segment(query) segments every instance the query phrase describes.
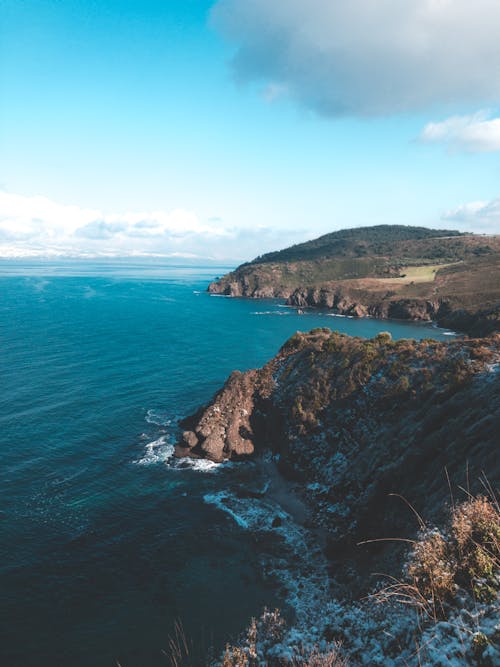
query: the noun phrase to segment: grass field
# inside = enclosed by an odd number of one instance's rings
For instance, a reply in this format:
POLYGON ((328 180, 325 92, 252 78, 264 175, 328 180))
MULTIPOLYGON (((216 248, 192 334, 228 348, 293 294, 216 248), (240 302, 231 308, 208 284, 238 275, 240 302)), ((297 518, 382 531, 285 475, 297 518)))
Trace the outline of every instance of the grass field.
POLYGON ((393 284, 397 285, 413 283, 420 283, 433 282, 436 276, 437 271, 446 267, 459 264, 459 262, 454 263, 429 265, 415 266, 411 266, 401 269, 401 277, 380 279, 386 284, 393 284))

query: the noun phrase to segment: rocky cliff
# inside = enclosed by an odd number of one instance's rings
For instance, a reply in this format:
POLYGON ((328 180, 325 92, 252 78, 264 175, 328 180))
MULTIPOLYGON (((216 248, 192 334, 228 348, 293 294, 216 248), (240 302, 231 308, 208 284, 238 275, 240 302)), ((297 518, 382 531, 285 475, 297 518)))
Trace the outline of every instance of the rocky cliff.
POLYGON ((387 494, 394 491, 419 502, 421 510, 431 517, 447 493, 443 478, 445 467, 449 475, 462 480, 466 470, 487 470, 490 476, 498 478, 497 438, 500 431, 500 336, 449 342, 400 340, 394 342, 387 333, 368 341, 320 329, 304 334, 295 334, 283 347, 277 356, 261 369, 232 375, 210 404, 182 422, 184 432, 177 448, 177 456, 201 456, 216 461, 245 458, 267 450, 278 457, 281 470, 290 478, 301 481, 304 498, 311 508, 314 523, 327 529, 332 544, 352 543, 371 534, 375 525, 379 535, 390 515, 390 530, 394 529, 393 509, 387 503, 387 494))
MULTIPOLYGON (((426 557, 440 576, 461 571, 457 564, 465 552, 458 539, 458 557, 440 546, 453 545, 448 510, 454 511, 452 526, 461 530, 463 512, 476 514, 476 506, 498 512, 492 491, 492 504, 470 495, 496 489, 499 481, 498 435, 500 431, 500 335, 442 343, 432 340, 393 340, 384 332, 371 340, 350 337, 322 328, 306 334, 295 334, 263 369, 233 374, 209 404, 185 420, 176 456, 206 457, 214 461, 253 459, 250 465, 228 467, 224 489, 208 500, 237 520, 239 525, 252 530, 263 552, 263 569, 284 592, 292 622, 286 631, 279 616, 266 613, 251 625, 238 646, 227 650, 221 665, 281 665, 285 664, 385 666, 447 664, 493 666, 499 654, 495 601, 498 591, 498 561, 487 562, 487 576, 456 574, 456 583, 438 613, 448 618, 438 623, 435 618, 411 615, 415 600, 405 598, 409 543, 413 545, 412 559, 426 557), (389 597, 398 589, 404 604, 378 606, 382 589, 389 597), (456 498, 472 499, 467 505, 455 505, 456 498), (237 490, 231 494, 229 479, 236 478, 237 490), (484 489, 478 479, 484 470, 487 478, 484 489), (306 651, 317 657, 309 662, 302 659, 306 651), (380 572, 391 573, 383 587, 380 572), (488 599, 478 599, 486 584, 488 599)), ((429 581, 427 569, 419 568, 413 590, 429 581)), ((499 545, 487 538, 488 554, 498 553, 499 545)), ((498 517, 496 513, 491 530, 499 537, 498 517)), ((478 531, 472 533, 473 545, 477 545, 478 531)))

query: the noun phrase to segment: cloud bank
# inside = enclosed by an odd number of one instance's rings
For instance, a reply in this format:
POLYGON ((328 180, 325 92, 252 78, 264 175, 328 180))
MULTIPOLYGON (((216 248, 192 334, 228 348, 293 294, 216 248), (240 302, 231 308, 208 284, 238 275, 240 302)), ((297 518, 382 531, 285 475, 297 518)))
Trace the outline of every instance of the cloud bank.
POLYGON ((493 106, 500 101, 500 2, 496 0, 430 0, 288 0, 279 3, 266 0, 218 0, 212 11, 212 22, 237 48, 231 65, 239 81, 257 80, 267 83, 266 97, 271 100, 278 96, 288 95, 306 107, 328 116, 347 114, 373 116, 434 108, 451 108, 455 105, 493 106))
POLYGON ((489 201, 481 201, 465 203, 455 208, 445 212, 442 217, 444 221, 455 223, 462 228, 481 233, 500 233, 500 197, 489 201))
MULTIPOLYGON (((59 204, 41 196, 28 197, 0 191, 0 257, 53 256, 83 257, 160 256, 199 259, 248 259, 281 245, 279 239, 287 238, 287 230, 276 230, 256 224, 253 229, 239 229, 225 225, 218 217, 202 222, 194 212, 180 209, 169 211, 136 212, 105 214, 101 211, 59 204)), ((291 243, 303 240, 305 230, 298 230, 289 236, 291 243)))
POLYGON ((489 114, 485 112, 479 112, 473 115, 457 116, 451 117, 441 122, 432 122, 427 124, 421 134, 421 140, 427 143, 446 143, 450 149, 461 150, 472 153, 500 151, 500 118, 489 118, 489 114))

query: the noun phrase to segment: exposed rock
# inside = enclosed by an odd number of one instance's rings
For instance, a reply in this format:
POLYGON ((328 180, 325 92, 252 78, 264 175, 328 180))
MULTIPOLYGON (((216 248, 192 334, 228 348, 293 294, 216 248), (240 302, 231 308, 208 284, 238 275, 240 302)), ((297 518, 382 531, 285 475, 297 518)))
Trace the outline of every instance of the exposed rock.
POLYGON ((194 447, 198 444, 198 438, 194 432, 192 431, 185 431, 182 435, 182 444, 188 448, 188 449, 192 449, 194 447))
POLYGON ((177 456, 184 456, 192 452, 218 462, 231 458, 247 456, 254 452, 253 434, 250 418, 254 408, 254 395, 256 391, 256 382, 258 375, 256 371, 250 371, 246 373, 235 371, 231 375, 221 391, 216 396, 213 404, 203 411, 199 419, 189 418, 183 421, 182 425, 189 428, 182 434, 182 439, 177 448, 177 456))
POLYGON ((355 542, 371 536, 382 537, 385 531, 403 535, 414 526, 411 515, 395 518, 397 503, 387 495, 392 492, 402 494, 429 518, 442 506, 447 494, 444 467, 452 478, 463 483, 467 466, 472 480, 484 468, 494 486, 498 475, 497 439, 500 427, 500 336, 477 340, 459 340, 448 343, 433 341, 392 340, 385 333, 367 341, 321 329, 305 334, 295 334, 263 369, 233 374, 209 406, 185 421, 189 432, 178 449, 178 456, 191 452, 217 461, 251 455, 257 446, 279 455, 281 471, 301 482, 315 524, 328 530, 332 559, 359 558, 363 550, 352 551, 355 542))

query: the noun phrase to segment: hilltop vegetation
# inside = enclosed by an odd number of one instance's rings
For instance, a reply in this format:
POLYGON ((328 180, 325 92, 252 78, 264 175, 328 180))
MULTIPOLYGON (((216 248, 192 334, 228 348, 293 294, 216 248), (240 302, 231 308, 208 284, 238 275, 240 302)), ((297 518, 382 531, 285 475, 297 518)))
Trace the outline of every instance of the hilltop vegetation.
POLYGON ((405 319, 436 320, 446 326, 453 326, 476 335, 486 335, 499 328, 500 310, 500 236, 478 236, 445 230, 433 230, 417 227, 382 225, 336 232, 284 250, 267 254, 243 265, 210 285, 208 289, 212 293, 258 298, 283 298, 296 307, 332 308, 341 314, 359 316, 391 317, 405 319))
POLYGON ((368 255, 383 256, 391 252, 395 244, 401 244, 402 251, 412 255, 412 244, 406 242, 425 241, 432 239, 440 239, 440 243, 435 245, 434 250, 429 254, 439 257, 447 253, 453 255, 460 246, 451 242, 457 238, 464 235, 457 231, 426 229, 428 228, 397 225, 378 225, 378 226, 358 228, 337 231, 322 236, 316 239, 292 246, 280 251, 268 253, 254 260, 249 264, 273 262, 301 261, 331 257, 362 257, 368 255))

